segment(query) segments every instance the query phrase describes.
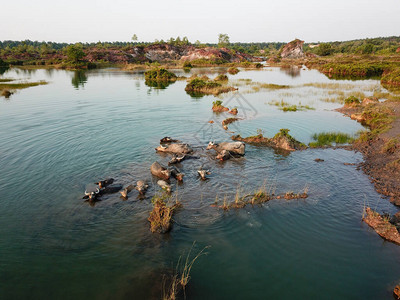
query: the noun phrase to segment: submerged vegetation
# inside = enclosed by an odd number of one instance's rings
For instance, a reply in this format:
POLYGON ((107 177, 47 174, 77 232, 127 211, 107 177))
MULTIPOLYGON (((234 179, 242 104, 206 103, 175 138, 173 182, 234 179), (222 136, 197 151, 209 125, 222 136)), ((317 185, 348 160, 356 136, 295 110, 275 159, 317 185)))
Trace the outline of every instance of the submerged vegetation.
POLYGON ((203 255, 207 255, 208 253, 204 251, 212 246, 207 246, 202 249, 197 255, 192 258, 190 258, 192 250, 195 245, 195 241, 192 246, 187 255, 185 260, 182 260, 182 257, 180 257, 177 264, 175 273, 171 276, 170 280, 165 280, 163 285, 164 287, 162 293, 162 300, 173 300, 177 299, 178 295, 183 291, 185 297, 185 289, 188 284, 190 280, 190 276, 191 270, 193 266, 197 259, 203 255))
POLYGON ((245 207, 248 205, 260 205, 269 201, 276 199, 284 199, 288 200, 299 199, 304 199, 308 197, 308 187, 306 186, 302 192, 296 193, 292 191, 285 192, 280 194, 276 194, 276 187, 273 183, 267 187, 265 182, 261 187, 257 188, 254 192, 246 193, 239 187, 237 188, 235 196, 233 201, 229 203, 227 196, 225 195, 221 204, 217 195, 215 201, 211 206, 220 208, 224 210, 236 209, 240 209, 245 207))
POLYGON ((294 104, 292 105, 282 100, 280 101, 272 101, 268 103, 271 105, 278 106, 280 110, 285 111, 283 112, 291 111, 296 112, 294 111, 310 110, 314 110, 316 109, 307 105, 304 106, 300 103, 297 105, 294 104))

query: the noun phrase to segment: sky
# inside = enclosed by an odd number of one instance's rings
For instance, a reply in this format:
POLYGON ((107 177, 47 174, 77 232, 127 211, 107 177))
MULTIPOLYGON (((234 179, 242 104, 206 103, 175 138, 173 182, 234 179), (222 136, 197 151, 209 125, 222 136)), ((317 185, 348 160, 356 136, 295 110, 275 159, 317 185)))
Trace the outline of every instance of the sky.
POLYGON ((286 42, 298 38, 310 43, 315 42, 342 41, 355 39, 394 36, 400 36, 400 0, 266 0, 262 1, 256 0, 139 0, 115 0, 111 1, 95 0, 13 0, 2 3, 0 7, 0 40, 29 40, 64 42, 130 41, 133 34, 137 35, 139 41, 151 41, 186 35, 192 43, 198 40, 202 42, 217 43, 219 33, 228 34, 231 42, 286 42))

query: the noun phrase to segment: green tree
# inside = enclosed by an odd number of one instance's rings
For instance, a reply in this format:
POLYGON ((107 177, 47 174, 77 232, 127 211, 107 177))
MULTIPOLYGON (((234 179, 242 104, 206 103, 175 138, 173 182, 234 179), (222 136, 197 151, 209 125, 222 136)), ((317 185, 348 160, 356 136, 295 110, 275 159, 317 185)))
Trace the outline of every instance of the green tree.
POLYGON ((317 49, 316 52, 317 55, 324 56, 330 55, 333 51, 332 46, 330 43, 321 43, 317 49))
POLYGON ((84 50, 83 52, 83 47, 80 43, 76 43, 78 44, 68 46, 66 52, 69 61, 77 62, 81 60, 85 55, 84 50))
POLYGON ((226 34, 219 34, 218 39, 218 46, 219 48, 226 47, 230 44, 229 36, 226 34))
POLYGON ((132 39, 131 37, 132 41, 136 42, 138 39, 137 35, 135 34, 133 34, 132 39))

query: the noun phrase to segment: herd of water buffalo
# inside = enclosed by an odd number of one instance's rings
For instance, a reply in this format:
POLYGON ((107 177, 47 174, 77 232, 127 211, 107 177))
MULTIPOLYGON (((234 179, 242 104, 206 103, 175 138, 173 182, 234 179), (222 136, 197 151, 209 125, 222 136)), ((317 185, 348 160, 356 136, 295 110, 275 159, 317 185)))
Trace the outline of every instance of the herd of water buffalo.
MULTIPOLYGON (((169 181, 171 177, 176 179, 177 181, 182 182, 184 175, 173 165, 181 162, 187 159, 195 159, 200 157, 193 156, 194 151, 189 145, 169 137, 165 137, 160 140, 160 145, 154 149, 158 152, 162 152, 172 154, 172 157, 168 164, 168 168, 155 161, 150 168, 151 174, 159 179, 157 183, 161 188, 167 192, 171 192, 171 188, 169 181)), ((149 186, 145 180, 140 180, 136 182, 136 185, 132 184, 129 185, 124 188, 122 185, 114 185, 114 178, 107 178, 107 179, 96 182, 97 187, 85 191, 83 198, 91 202, 98 200, 102 195, 107 194, 120 192, 122 198, 126 200, 130 191, 137 189, 140 195, 144 196, 149 186)), ((229 159, 232 157, 244 156, 245 152, 245 144, 242 142, 225 142, 219 143, 210 142, 207 147, 206 150, 214 149, 216 153, 215 159, 223 161, 229 159)), ((207 180, 207 175, 211 175, 211 172, 200 167, 197 172, 201 180, 207 180)))

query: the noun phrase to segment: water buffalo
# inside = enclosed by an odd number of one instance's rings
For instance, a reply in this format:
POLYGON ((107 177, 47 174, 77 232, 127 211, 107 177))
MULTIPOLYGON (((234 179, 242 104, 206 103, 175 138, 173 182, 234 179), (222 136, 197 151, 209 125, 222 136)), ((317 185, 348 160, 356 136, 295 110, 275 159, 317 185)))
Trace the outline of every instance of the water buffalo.
POLYGON ((188 144, 174 143, 173 144, 165 145, 161 145, 154 149, 157 150, 155 151, 162 152, 178 154, 186 154, 194 152, 188 144))
POLYGON ((167 180, 170 178, 171 174, 171 172, 167 169, 161 165, 157 162, 155 162, 151 165, 150 169, 152 174, 153 175, 162 179, 167 180))
POLYGON ((206 150, 214 149, 217 153, 221 153, 224 150, 229 151, 230 154, 234 155, 243 156, 245 153, 245 144, 242 142, 223 142, 218 144, 213 142, 210 142, 207 147, 206 150))

